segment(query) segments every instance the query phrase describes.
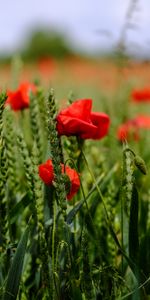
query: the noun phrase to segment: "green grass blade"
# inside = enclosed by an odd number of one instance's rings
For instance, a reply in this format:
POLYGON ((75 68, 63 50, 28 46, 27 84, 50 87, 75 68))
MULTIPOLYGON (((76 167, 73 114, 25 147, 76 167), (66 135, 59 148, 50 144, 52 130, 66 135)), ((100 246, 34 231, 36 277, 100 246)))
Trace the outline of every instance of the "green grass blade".
POLYGON ((139 245, 138 228, 138 193, 136 188, 134 184, 133 189, 132 198, 130 207, 130 211, 129 228, 129 256, 137 265, 138 263, 139 245))
POLYGON ((19 288, 20 281, 23 267, 24 258, 27 246, 28 239, 30 228, 30 226, 28 225, 21 238, 16 251, 12 264, 8 273, 5 289, 3 297, 3 300, 14 300, 18 297, 17 296, 19 288))

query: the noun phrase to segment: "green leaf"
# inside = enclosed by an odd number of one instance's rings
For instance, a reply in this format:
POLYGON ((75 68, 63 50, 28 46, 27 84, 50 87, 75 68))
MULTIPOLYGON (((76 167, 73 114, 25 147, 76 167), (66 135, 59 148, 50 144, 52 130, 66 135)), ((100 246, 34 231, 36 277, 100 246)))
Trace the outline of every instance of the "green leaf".
MULTIPOLYGON (((146 276, 146 278, 150 278, 150 230, 148 230, 142 238, 140 242, 139 253, 139 264, 140 268, 145 276, 146 276)), ((148 282, 145 287, 146 291, 147 294, 150 295, 150 282, 148 282)), ((145 278, 143 278, 142 279, 142 283, 144 282, 145 278)))
POLYGON ((19 288, 20 281, 23 267, 24 258, 26 251, 28 239, 30 228, 30 226, 28 225, 21 238, 19 243, 15 254, 13 260, 12 264, 8 273, 8 277, 7 277, 5 289, 3 297, 3 300, 15 300, 17 297, 18 292, 19 288))
POLYGON ((138 264, 139 249, 139 245, 138 228, 138 193, 136 188, 134 184, 133 189, 131 202, 130 209, 129 227, 129 256, 132 260, 133 261, 137 264, 138 264))
MULTIPOLYGON (((81 200, 80 202, 76 204, 74 208, 68 213, 67 218, 67 223, 70 224, 71 224, 78 211, 79 211, 84 203, 84 200, 81 200)), ((87 200, 87 197, 86 198, 87 200)))

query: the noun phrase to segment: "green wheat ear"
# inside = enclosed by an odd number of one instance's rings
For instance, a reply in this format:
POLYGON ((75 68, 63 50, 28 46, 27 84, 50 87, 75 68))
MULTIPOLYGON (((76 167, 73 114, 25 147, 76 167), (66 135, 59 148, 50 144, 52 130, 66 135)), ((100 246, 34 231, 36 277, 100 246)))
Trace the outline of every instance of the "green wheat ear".
POLYGON ((39 164, 42 162, 43 158, 43 150, 44 152, 43 145, 43 135, 41 123, 40 113, 39 108, 39 104, 37 95, 33 95, 33 93, 31 93, 30 96, 30 120, 31 132, 33 140, 34 141, 36 142, 38 151, 39 160, 39 164))
POLYGON ((20 176, 19 169, 17 153, 17 149, 16 134, 15 130, 14 113, 10 108, 8 105, 6 108, 5 106, 3 117, 4 117, 3 138, 5 150, 5 156, 7 168, 7 172, 6 181, 5 187, 7 192, 7 218, 9 226, 9 234, 11 238, 12 243, 16 237, 17 231, 17 227, 15 226, 11 226, 10 214, 12 209, 17 202, 17 194, 20 188, 20 184, 19 177, 20 176))
POLYGON ((62 153, 60 138, 59 139, 56 127, 56 115, 57 111, 55 102, 55 98, 53 89, 51 89, 48 99, 48 126, 49 132, 50 148, 51 154, 54 170, 54 184, 56 192, 56 196, 61 209, 63 215, 65 216, 66 214, 67 205, 66 200, 66 195, 64 177, 61 171, 62 153))
POLYGON ((13 113, 10 108, 11 107, 7 106, 4 111, 4 119, 3 138, 4 140, 6 157, 8 170, 8 186, 9 190, 13 191, 14 194, 16 190, 17 190, 19 182, 18 181, 17 171, 16 167, 17 169, 16 145, 16 141, 15 126, 13 113))
POLYGON ((3 122, 3 117, 4 105, 7 98, 7 97, 6 93, 1 93, 0 96, 0 138, 2 134, 3 122))
POLYGON ((23 163, 25 175, 27 183, 28 194, 32 201, 33 197, 33 170, 32 163, 27 146, 22 132, 19 129, 17 132, 17 140, 18 150, 19 152, 21 157, 20 157, 23 163))
POLYGON ((134 170, 133 154, 134 152, 126 145, 124 145, 123 154, 123 162, 122 173, 122 177, 121 188, 120 193, 122 201, 122 208, 124 208, 125 209, 128 216, 129 216, 130 206, 131 201, 132 197, 133 186, 134 178, 133 174, 134 170))
POLYGON ((1 93, 0 96, 0 246, 3 253, 3 249, 5 249, 9 240, 8 222, 7 215, 7 198, 6 185, 8 178, 7 165, 5 147, 4 138, 3 133, 4 135, 3 129, 4 131, 4 121, 3 117, 4 105, 7 97, 6 93, 1 93))
POLYGON ((0 234, 0 246, 4 247, 5 249, 6 244, 9 239, 8 226, 7 212, 8 208, 7 203, 7 192, 6 185, 8 178, 6 159, 5 155, 4 146, 0 151, 0 169, 1 167, 0 176, 0 234))
POLYGON ((140 156, 136 155, 134 158, 134 162, 135 166, 139 169, 142 174, 146 175, 147 174, 147 170, 146 165, 144 161, 140 156))

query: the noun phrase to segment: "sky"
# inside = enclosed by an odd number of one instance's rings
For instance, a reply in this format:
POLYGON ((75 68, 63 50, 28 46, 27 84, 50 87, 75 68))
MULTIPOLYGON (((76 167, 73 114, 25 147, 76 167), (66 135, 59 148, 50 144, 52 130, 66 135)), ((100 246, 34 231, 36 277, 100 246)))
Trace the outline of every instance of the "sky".
POLYGON ((122 31, 127 20, 127 12, 129 12, 130 24, 126 30, 125 41, 127 48, 136 53, 146 53, 150 52, 150 0, 5 0, 1 0, 0 17, 0 52, 8 52, 18 48, 22 45, 33 29, 37 27, 55 28, 59 31, 63 32, 75 48, 79 48, 91 51, 98 49, 107 49, 119 43, 122 36, 122 31), (132 2, 136 3, 133 11, 128 9, 132 2))

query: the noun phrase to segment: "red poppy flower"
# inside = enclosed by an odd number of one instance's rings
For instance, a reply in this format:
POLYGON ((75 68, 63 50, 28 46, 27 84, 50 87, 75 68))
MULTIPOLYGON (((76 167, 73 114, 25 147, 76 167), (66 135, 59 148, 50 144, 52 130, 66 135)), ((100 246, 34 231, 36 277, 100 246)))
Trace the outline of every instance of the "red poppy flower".
POLYGON ((128 140, 132 138, 136 141, 138 141, 140 137, 139 134, 140 129, 150 129, 150 116, 140 115, 135 118, 131 120, 129 120, 121 125, 119 127, 117 131, 117 135, 118 139, 122 141, 124 140, 128 140))
MULTIPOLYGON (((67 175, 70 181, 69 191, 67 194, 67 199, 70 200, 77 192, 80 186, 80 182, 78 172, 77 174, 76 170, 72 169, 68 166, 63 166, 65 165, 61 164, 62 169, 62 173, 67 175)), ((49 160, 45 161, 47 162, 40 165, 39 166, 39 175, 43 181, 46 185, 52 185, 52 183, 54 179, 54 172, 52 162, 53 161, 49 159, 49 160)))
POLYGON ((92 112, 91 113, 92 105, 92 100, 90 99, 81 99, 83 100, 78 100, 71 104, 68 108, 63 110, 58 114, 56 118, 57 122, 57 128, 59 135, 63 135, 70 136, 74 135, 79 137, 83 139, 100 139, 106 135, 107 135, 109 127, 110 121, 109 116, 104 113, 92 112))
POLYGON ((20 84, 19 88, 15 91, 7 91, 8 98, 7 99, 5 103, 7 105, 9 104, 14 111, 21 110, 29 107, 29 93, 31 90, 34 94, 36 91, 36 86, 34 84, 28 83, 27 82, 25 83, 20 84))
POLYGON ((150 88, 143 88, 145 89, 137 90, 133 90, 131 94, 132 100, 136 102, 143 102, 150 101, 150 88))
POLYGON ((71 200, 71 199, 77 192, 79 190, 80 184, 79 176, 75 169, 73 169, 68 166, 66 166, 62 165, 62 173, 65 173, 69 178, 71 184, 70 189, 67 195, 67 199, 70 200, 71 200))

